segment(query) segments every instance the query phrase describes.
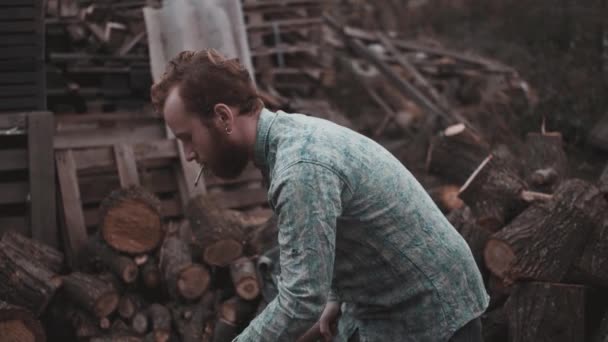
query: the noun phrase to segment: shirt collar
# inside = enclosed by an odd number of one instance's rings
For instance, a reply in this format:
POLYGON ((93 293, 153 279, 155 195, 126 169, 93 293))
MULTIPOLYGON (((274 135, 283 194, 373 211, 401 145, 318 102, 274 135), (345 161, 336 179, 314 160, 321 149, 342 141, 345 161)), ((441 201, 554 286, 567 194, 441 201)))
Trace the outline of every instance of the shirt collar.
POLYGON ((267 167, 267 157, 269 138, 268 138, 271 127, 274 121, 277 116, 277 114, 265 108, 263 108, 260 114, 257 126, 257 131, 254 149, 254 164, 259 167, 267 167))

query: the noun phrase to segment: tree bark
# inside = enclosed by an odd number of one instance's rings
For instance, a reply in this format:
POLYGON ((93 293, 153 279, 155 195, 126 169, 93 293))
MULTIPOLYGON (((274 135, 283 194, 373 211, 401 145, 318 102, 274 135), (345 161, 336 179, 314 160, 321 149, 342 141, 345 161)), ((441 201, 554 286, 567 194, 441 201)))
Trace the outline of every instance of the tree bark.
POLYGON ((30 262, 30 257, 18 252, 12 248, 0 249, 0 298, 8 301, 12 304, 23 307, 31 311, 38 317, 44 311, 50 300, 61 285, 61 278, 38 263, 34 262, 30 262))
POLYGON ((468 207, 464 207, 453 211, 448 215, 448 219, 465 240, 469 246, 479 269, 485 276, 487 273, 487 269, 484 262, 484 248, 492 233, 479 225, 477 223, 468 207))
POLYGON ((598 183, 598 186, 600 190, 604 195, 607 200, 608 200, 608 163, 600 176, 598 183))
POLYGON ((457 124, 451 126, 444 130, 440 136, 433 139, 427 157, 427 168, 430 173, 437 175, 448 181, 457 184, 463 184, 480 163, 490 152, 489 145, 479 136, 463 124, 457 124))
POLYGON ((173 306, 172 309, 173 318, 182 341, 185 342, 199 342, 203 340, 206 324, 212 320, 215 316, 214 304, 215 300, 215 295, 211 292, 207 292, 198 303, 187 305, 182 304, 173 306))
POLYGON ((473 173, 460 190, 460 198, 470 207, 478 222, 481 226, 493 232, 497 231, 516 214, 525 207, 521 197, 522 191, 526 189, 526 184, 519 178, 519 171, 515 161, 510 156, 506 156, 502 153, 495 152, 487 157, 473 173))
POLYGON ((163 276, 170 296, 174 299, 182 298, 192 300, 199 298, 208 288, 210 281, 210 275, 207 269, 203 266, 192 262, 190 246, 180 238, 176 232, 169 232, 165 239, 160 252, 160 269, 163 276))
POLYGON ((226 321, 220 318, 216 321, 213 334, 212 342, 227 342, 231 341, 238 336, 238 327, 234 324, 226 321))
POLYGON ((119 295, 111 285, 100 280, 91 275, 75 272, 63 278, 64 286, 67 295, 73 300, 90 313, 99 318, 106 317, 116 309, 119 301, 119 295))
POLYGON ((0 242, 3 249, 8 248, 13 248, 28 257, 30 261, 34 261, 38 263, 43 267, 54 273, 58 274, 62 271, 64 259, 63 253, 41 242, 26 237, 19 233, 12 231, 7 231, 2 236, 0 242))
POLYGON ((257 297, 260 293, 260 285, 255 264, 250 258, 243 257, 234 261, 230 266, 230 274, 237 294, 242 298, 247 300, 251 300, 257 297))
POLYGON ((500 307, 485 313, 481 316, 483 331, 483 341, 500 342, 508 342, 508 318, 506 313, 503 307, 500 307))
POLYGON ((235 325, 240 328, 242 328, 255 317, 258 301, 246 300, 240 297, 233 297, 220 304, 218 316, 222 319, 235 325))
POLYGON ((210 265, 224 267, 228 265, 243 254, 243 246, 246 235, 237 219, 231 220, 227 210, 223 210, 216 205, 209 196, 199 195, 191 200, 186 211, 194 236, 195 242, 195 246, 202 251, 204 262, 210 265))
POLYGON ((0 301, 0 338, 4 341, 35 342, 44 342, 46 338, 45 332, 40 322, 36 318, 32 312, 24 308, 13 305, 0 301))
POLYGON ((102 220, 100 230, 104 240, 113 248, 121 252, 135 255, 149 252, 157 248, 161 242, 163 234, 160 211, 160 202, 158 198, 141 187, 129 187, 131 188, 115 190, 102 201, 100 208, 102 220))
POLYGON ((531 282, 518 284, 505 306, 507 312, 509 324, 509 340, 513 342, 526 342, 530 341, 541 342, 572 342, 585 340, 585 296, 586 290, 585 286, 550 283, 531 282))
POLYGON ((129 257, 120 254, 107 245, 101 240, 99 236, 93 235, 88 239, 86 249, 88 260, 96 264, 101 264, 102 267, 97 267, 103 270, 106 268, 127 284, 133 283, 137 278, 138 272, 138 268, 133 259, 129 257))
POLYGON ((608 286, 608 203, 604 207, 604 213, 602 222, 595 227, 592 227, 592 232, 584 249, 582 254, 575 266, 581 271, 583 276, 587 282, 604 287, 608 286))
POLYGON ((567 157, 563 149, 562 136, 558 133, 528 133, 526 139, 525 172, 527 181, 533 190, 544 192, 553 192, 561 182, 568 177, 568 164, 567 157))
POLYGON ((144 301, 142 297, 137 294, 133 293, 127 293, 120 298, 118 306, 118 310, 119 316, 124 319, 129 320, 133 318, 137 312, 138 312, 142 309, 144 305, 144 301))
POLYGON ((582 180, 573 179, 565 181, 556 191, 549 214, 542 219, 534 230, 533 235, 529 241, 526 248, 517 255, 510 273, 511 279, 531 279, 554 282, 561 281, 571 266, 582 253, 587 239, 594 228, 601 226, 603 216, 607 209, 607 204, 596 187, 582 180))

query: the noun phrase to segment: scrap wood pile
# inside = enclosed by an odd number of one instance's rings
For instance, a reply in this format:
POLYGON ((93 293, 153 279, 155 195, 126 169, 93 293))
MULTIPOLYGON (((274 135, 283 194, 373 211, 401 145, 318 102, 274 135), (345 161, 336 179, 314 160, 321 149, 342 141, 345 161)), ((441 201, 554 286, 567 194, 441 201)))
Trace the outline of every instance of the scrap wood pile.
POLYGON ((0 298, 0 325, 5 336, 31 336, 27 341, 43 341, 45 334, 40 318, 48 329, 49 339, 91 341, 231 341, 266 303, 262 298, 262 283, 258 273, 257 256, 273 245, 276 226, 254 217, 216 207, 208 196, 194 198, 187 209, 188 220, 162 225, 160 200, 139 186, 113 191, 102 203, 99 211, 104 220, 98 231, 89 237, 74 270, 66 273, 61 252, 14 232, 6 232, 0 239, 0 298))
POLYGON ((48 106, 51 111, 59 112, 114 111, 117 107, 122 108, 136 109, 142 106, 147 100, 151 79, 145 27, 141 7, 154 2, 142 0, 118 1, 80 1, 50 0, 46 8, 46 30, 48 95, 48 106))

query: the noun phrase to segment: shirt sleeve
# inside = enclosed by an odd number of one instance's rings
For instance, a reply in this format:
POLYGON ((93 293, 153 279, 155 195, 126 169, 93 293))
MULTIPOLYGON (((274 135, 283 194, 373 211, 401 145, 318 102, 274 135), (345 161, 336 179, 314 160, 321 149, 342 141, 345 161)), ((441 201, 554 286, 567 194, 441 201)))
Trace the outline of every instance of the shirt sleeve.
POLYGON ((335 172, 321 165, 301 162, 289 167, 278 175, 270 188, 270 201, 278 217, 280 256, 280 272, 277 297, 251 323, 234 341, 242 342, 247 341, 294 341, 318 320, 330 293, 335 253, 336 222, 342 211, 342 195, 344 184, 335 172))

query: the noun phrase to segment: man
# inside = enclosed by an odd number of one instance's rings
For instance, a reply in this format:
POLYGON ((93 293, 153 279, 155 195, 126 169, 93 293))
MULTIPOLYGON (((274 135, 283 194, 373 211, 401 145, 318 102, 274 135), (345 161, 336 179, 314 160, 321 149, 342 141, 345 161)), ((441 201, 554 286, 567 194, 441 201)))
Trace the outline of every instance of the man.
POLYGON ((353 341, 481 341, 479 317, 489 304, 482 279, 468 246, 405 167, 379 144, 357 133, 327 121, 298 114, 274 113, 264 108, 246 70, 236 60, 227 60, 211 49, 198 52, 183 52, 170 62, 162 79, 152 87, 152 101, 174 133, 183 143, 188 159, 204 165, 219 177, 237 177, 251 160, 261 170, 269 185, 269 202, 278 217, 280 257, 280 273, 277 296, 255 320, 237 337, 236 341, 295 341, 321 317, 320 330, 326 340, 353 341), (336 332, 331 329, 339 314, 339 302, 342 310, 336 332))

